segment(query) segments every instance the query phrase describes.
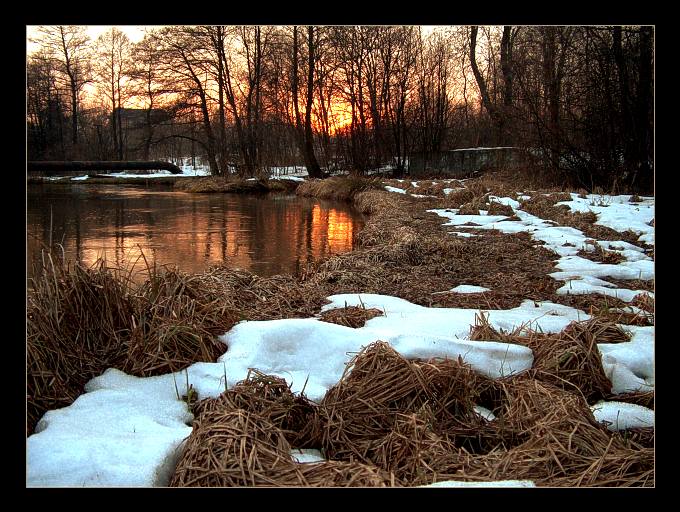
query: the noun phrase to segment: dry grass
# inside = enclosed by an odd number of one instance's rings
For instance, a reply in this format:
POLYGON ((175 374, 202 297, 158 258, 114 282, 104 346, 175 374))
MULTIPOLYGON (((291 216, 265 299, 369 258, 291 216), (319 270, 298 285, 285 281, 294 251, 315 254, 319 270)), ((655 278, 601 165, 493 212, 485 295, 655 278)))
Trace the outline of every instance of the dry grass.
MULTIPOLYGON (((391 458, 378 448, 391 449, 390 436, 394 437, 398 420, 414 414, 427 421, 432 432, 422 432, 422 439, 434 439, 444 431, 457 432, 462 439, 467 435, 475 436, 477 427, 481 426, 482 421, 473 411, 475 396, 475 382, 480 379, 470 368, 456 361, 444 360, 415 363, 405 359, 385 342, 375 342, 364 349, 351 360, 338 384, 329 390, 320 404, 320 419, 322 426, 322 446, 329 458, 339 460, 356 460, 366 463, 385 463, 391 458)), ((388 466, 382 469, 395 469, 388 466)))
POLYGON ((246 379, 238 383, 215 398, 205 399, 198 402, 192 407, 196 419, 207 413, 223 413, 227 411, 241 409, 265 419, 281 431, 289 443, 296 448, 315 447, 318 443, 319 438, 318 425, 318 407, 307 399, 303 394, 297 395, 293 394, 285 380, 281 378, 264 374, 256 369, 251 369, 246 379))
POLYGON ((266 179, 248 180, 235 176, 208 176, 182 180, 177 180, 174 185, 175 190, 196 193, 256 193, 279 192, 293 192, 298 186, 300 182, 293 180, 270 180, 266 179))
POLYGON ((47 261, 28 293, 27 316, 27 382, 28 432, 32 431, 36 422, 46 410, 66 406, 81 394, 86 382, 111 366, 137 376, 159 375, 183 369, 198 361, 214 361, 226 348, 215 336, 226 331, 239 319, 237 314, 217 297, 202 289, 197 278, 173 270, 149 269, 149 277, 143 285, 135 285, 130 276, 99 261, 89 268, 77 264, 71 267, 47 256, 47 261))
POLYGON ((320 314, 320 319, 326 322, 333 323, 353 328, 359 328, 364 326, 366 322, 372 318, 383 315, 383 311, 373 308, 369 308, 350 306, 344 306, 346 307, 326 311, 320 314))
POLYGON ((91 378, 101 373, 109 366, 115 366, 123 360, 125 348, 124 343, 129 339, 134 328, 131 321, 136 308, 134 299, 130 293, 130 282, 124 277, 117 277, 100 262, 91 268, 79 266, 68 267, 48 254, 41 277, 35 278, 27 299, 27 430, 31 433, 38 420, 46 410, 63 407, 69 404, 82 393, 82 387, 91 378))
POLYGON ((321 180, 307 180, 299 184, 296 190, 296 194, 303 196, 310 196, 322 199, 326 199, 342 201, 351 201, 358 194, 365 191, 374 189, 378 190, 383 188, 380 179, 376 178, 354 177, 333 177, 321 180))
POLYGON ((553 334, 546 334, 535 331, 525 325, 518 326, 510 333, 495 330, 488 320, 488 315, 478 314, 475 319, 475 325, 471 327, 470 339, 477 340, 498 341, 523 345, 531 348, 534 354, 534 368, 537 379, 583 396, 588 403, 592 403, 611 394, 612 385, 605 374, 597 344, 602 343, 618 343, 628 341, 630 336, 614 323, 606 321, 598 317, 586 321, 570 323, 563 331, 553 334))
POLYGON ((216 399, 198 403, 194 428, 172 478, 171 486, 418 486, 448 479, 471 481, 491 481, 507 479, 530 479, 540 486, 654 486, 654 429, 637 429, 613 433, 597 422, 582 394, 542 380, 538 369, 495 381, 477 375, 458 360, 406 360, 383 342, 376 342, 363 349, 349 362, 342 378, 317 407, 318 415, 301 415, 294 423, 287 423, 295 398, 281 380, 258 373, 216 399), (296 464, 289 455, 296 428, 306 433, 310 444, 323 449, 329 461, 317 463, 296 464), (475 403, 492 409, 497 418, 489 423, 472 410, 475 403))
POLYGON ((290 446, 283 433, 262 416, 239 409, 224 410, 208 411, 202 414, 195 420, 192 432, 186 442, 170 483, 171 487, 187 487, 191 486, 210 487, 275 486, 274 472, 287 469, 291 466, 290 446))
POLYGON ((455 190, 449 193, 444 200, 445 207, 452 208, 458 208, 467 203, 486 204, 490 191, 486 185, 479 181, 470 181, 465 184, 465 188, 455 190))
POLYGON ((641 293, 636 295, 631 302, 631 304, 649 313, 654 314, 655 308, 655 298, 645 293, 641 293))
POLYGON ((484 476, 491 479, 531 479, 538 485, 563 486, 601 486, 654 485, 654 450, 631 448, 595 421, 588 405, 579 394, 570 392, 533 378, 529 373, 503 383, 505 403, 497 418, 499 429, 508 441, 507 448, 467 461, 466 467, 458 471, 469 475, 484 476))
POLYGON ((536 377, 573 393, 579 393, 590 403, 607 395, 611 392, 612 385, 605 374, 601 359, 601 355, 597 347, 597 343, 608 343, 612 340, 621 341, 621 337, 628 337, 614 324, 609 324, 597 319, 583 322, 573 322, 557 336, 549 337, 534 347, 534 368, 541 374, 536 377))
POLYGON ((595 250, 591 251, 579 250, 576 254, 580 257, 593 261, 606 264, 618 264, 627 260, 624 256, 616 252, 607 250, 596 244, 595 250))
POLYGON ((443 189, 452 188, 463 187, 462 183, 455 181, 447 183, 448 182, 426 181, 418 181, 418 187, 410 187, 406 191, 415 194, 427 195, 441 197, 447 197, 443 189))
POLYGON ((514 216, 514 211, 511 206, 500 203, 497 201, 492 201, 488 208, 488 215, 502 215, 510 217, 514 216))

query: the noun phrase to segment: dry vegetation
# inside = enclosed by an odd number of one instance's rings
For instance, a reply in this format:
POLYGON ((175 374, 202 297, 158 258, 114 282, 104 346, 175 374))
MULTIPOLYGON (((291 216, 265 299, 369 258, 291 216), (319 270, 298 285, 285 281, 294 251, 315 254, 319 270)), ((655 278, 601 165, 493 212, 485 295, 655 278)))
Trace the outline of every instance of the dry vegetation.
MULTIPOLYGON (((626 303, 603 295, 555 295, 562 283, 550 278, 556 257, 523 233, 512 235, 486 230, 483 236, 461 239, 449 234, 438 217, 425 209, 471 205, 508 215, 509 211, 488 197, 518 194, 520 185, 485 178, 463 184, 450 195, 418 200, 382 190, 379 181, 335 178, 301 183, 297 194, 351 201, 368 219, 352 251, 310 265, 297 276, 260 277, 245 271, 216 267, 196 276, 165 269, 150 269, 146 283, 137 286, 121 272, 98 266, 87 269, 48 261, 29 295, 27 328, 28 434, 45 410, 69 405, 81 392, 85 382, 112 366, 137 376, 159 375, 184 368, 197 361, 214 361, 225 349, 215 338, 238 321, 316 316, 330 294, 362 292, 394 295, 425 306, 508 310, 529 299, 573 305, 595 316, 590 322, 573 323, 561 333, 547 335, 519 326, 513 333, 496 332, 481 313, 471 331, 471 339, 496 340, 526 345, 534 351, 534 369, 496 382, 482 377, 458 360, 408 361, 380 341, 364 349, 348 365, 346 373, 319 405, 293 394, 283 380, 256 372, 217 398, 194 403, 195 423, 170 485, 183 486, 414 486, 449 479, 476 481, 529 478, 541 486, 654 486, 654 429, 614 433, 596 422, 588 406, 602 398, 653 406, 653 392, 612 396, 596 344, 628 340, 616 324, 653 325, 654 299, 641 293, 632 303, 649 314, 615 312, 626 303), (299 465, 290 458, 290 448, 322 448, 329 462, 299 465), (460 284, 484 286, 491 290, 477 295, 446 292, 460 284), (473 404, 485 406, 498 417, 489 423, 473 412, 473 404)), ((565 195, 550 189, 551 195, 523 204, 541 216, 580 228, 592 226, 591 219, 552 206, 565 195)), ((356 328, 382 311, 347 306, 319 315, 322 320, 356 328)))
MULTIPOLYGON (((505 479, 532 479, 537 485, 560 486, 654 486, 653 428, 624 433, 612 432, 596 421, 584 396, 549 382, 540 369, 496 381, 478 375, 460 361, 442 359, 406 361, 386 343, 378 341, 365 348, 350 361, 343 376, 318 405, 290 392, 282 380, 260 374, 251 376, 217 398, 204 401, 193 407, 197 419, 170 484, 174 486, 337 486, 392 487, 425 485, 443 480, 486 481, 505 479), (290 449, 310 446, 321 450, 328 461, 298 464, 291 458, 290 449), (489 422, 473 411, 474 404, 482 404, 493 411, 497 419, 489 422)), ((584 363, 580 371, 587 374, 602 370, 595 359, 584 363)), ((591 325, 580 330, 590 331, 591 325)))
POLYGON ((219 193, 256 193, 279 192, 291 192, 295 190, 300 182, 286 179, 279 180, 273 179, 268 179, 248 180, 232 176, 209 176, 182 180, 176 181, 174 185, 175 189, 186 192, 219 193))

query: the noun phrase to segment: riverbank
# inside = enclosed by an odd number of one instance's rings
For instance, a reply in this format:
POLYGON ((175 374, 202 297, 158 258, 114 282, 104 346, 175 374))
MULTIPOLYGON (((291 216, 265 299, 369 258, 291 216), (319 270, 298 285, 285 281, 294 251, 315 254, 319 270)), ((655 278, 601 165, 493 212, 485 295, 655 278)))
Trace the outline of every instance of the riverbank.
POLYGON ((233 176, 209 176, 177 181, 175 184, 175 189, 180 191, 196 193, 260 193, 279 192, 290 193, 294 192, 303 180, 299 178, 292 177, 288 178, 257 179, 253 178, 246 179, 233 176))
POLYGON ((75 185, 142 185, 146 186, 159 185, 173 185, 198 178, 187 176, 170 175, 157 177, 148 177, 143 175, 120 177, 108 175, 85 175, 77 177, 68 177, 50 178, 31 176, 26 177, 26 184, 75 185))
MULTIPOLYGON (((542 485, 653 485, 653 427, 613 430, 599 424, 592 410, 601 399, 653 408, 653 386, 624 387, 616 348, 632 343, 654 326, 653 281, 646 265, 653 246, 637 240, 638 249, 595 222, 606 214, 578 215, 578 195, 552 189, 530 190, 500 176, 472 180, 437 182, 393 180, 387 184, 374 181, 302 183, 296 193, 345 199, 368 216, 355 250, 308 266, 297 275, 263 278, 241 271, 219 268, 197 275, 151 272, 149 281, 137 289, 102 269, 69 272, 56 266, 29 303, 29 420, 37 421, 45 410, 65 406, 82 393, 85 382, 111 366, 137 377, 163 376, 205 362, 226 361, 239 346, 234 336, 215 345, 216 334, 252 328, 271 326, 267 339, 280 341, 261 352, 275 360, 303 345, 309 361, 316 346, 331 343, 330 331, 320 330, 304 346, 305 329, 296 331, 289 340, 273 321, 296 319, 341 327, 363 340, 391 339, 390 323, 402 335, 446 331, 490 347, 491 341, 528 349, 533 356, 529 370, 501 379, 483 379, 469 369, 464 354, 459 365, 439 361, 436 350, 407 360, 384 345, 372 345, 347 364, 350 372, 314 404, 281 387, 280 377, 254 375, 233 388, 238 373, 229 372, 229 390, 207 396, 195 370, 190 380, 199 397, 191 395, 189 383, 181 393, 193 412, 193 428, 182 455, 164 483, 216 485, 311 485, 424 485, 448 479, 477 482, 520 478, 542 485), (317 476, 291 477, 297 467, 280 461, 283 475, 263 467, 238 466, 236 473, 249 475, 246 480, 215 480, 205 440, 227 425, 235 438, 250 437, 250 451, 273 463, 284 458, 285 448, 320 448, 330 461, 313 466, 317 476), (548 217, 581 224, 603 238, 589 239, 574 227, 541 221, 548 217), (581 277, 573 263, 599 271, 599 279, 581 277), (415 321, 415 314, 449 313, 445 319, 415 321), (443 380, 450 379, 445 389, 467 389, 462 395, 439 395, 443 380), (484 420, 472 412, 473 405, 483 406, 493 414, 484 420), (549 329, 550 315, 572 318, 549 329), (263 428, 275 436, 265 439, 247 426, 263 428), (412 304, 395 310, 389 296, 412 304), (525 312, 503 321, 498 316, 514 310, 525 312), (190 471, 204 466, 205 480, 190 471), (470 311, 460 325, 454 319, 463 311, 470 311), (329 309, 328 297, 344 297, 329 309), (605 364, 604 350, 618 362, 605 364), (337 477, 362 473, 357 481, 337 477), (383 320, 382 332, 369 330, 383 320), (363 465, 349 468, 349 459, 363 465), (375 417, 370 426, 361 418, 375 417), (69 396, 54 396, 67 388, 69 396)), ((624 199, 586 198, 590 211, 624 206, 624 199)), ((321 384, 311 372, 312 391, 321 384)))

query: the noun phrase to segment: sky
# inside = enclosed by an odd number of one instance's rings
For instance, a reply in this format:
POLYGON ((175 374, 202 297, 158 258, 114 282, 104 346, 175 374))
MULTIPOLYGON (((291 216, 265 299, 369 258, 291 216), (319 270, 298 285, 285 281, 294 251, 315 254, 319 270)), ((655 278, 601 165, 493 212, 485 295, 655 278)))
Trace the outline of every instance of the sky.
MULTIPOLYGON (((225 353, 214 363, 195 363, 185 371, 141 379, 111 368, 89 382, 81 396, 70 406, 46 413, 27 442, 27 485, 32 487, 81 486, 166 486, 171 478, 184 439, 191 434, 192 414, 176 394, 186 394, 188 385, 198 392, 199 398, 216 397, 225 389, 246 378, 250 367, 285 379, 295 394, 303 390, 308 398, 317 402, 338 382, 353 354, 377 340, 385 341, 406 358, 460 357, 476 371, 493 379, 516 374, 533 367, 533 352, 525 346, 491 341, 471 341, 469 335, 479 309, 429 308, 395 297, 357 292, 331 296, 320 312, 350 306, 377 308, 385 313, 356 329, 321 321, 318 317, 240 322, 219 338, 225 343, 225 353)), ((633 294, 649 292, 619 288, 604 280, 609 276, 625 279, 654 279, 654 262, 634 245, 619 241, 591 241, 623 254, 624 260, 616 265, 606 265, 574 256, 579 249, 595 250, 580 231, 551 223, 522 211, 516 198, 496 197, 497 201, 512 207, 519 221, 488 215, 458 215, 456 209, 431 210, 442 217, 442 224, 463 230, 480 232, 491 227, 512 233, 524 231, 556 252, 558 271, 551 276, 566 283, 562 293, 584 293, 605 288, 629 303, 633 294), (471 221, 479 225, 462 225, 471 221)), ((629 342, 597 344, 605 372, 612 383, 612 394, 654 390, 654 326, 619 326, 631 335, 629 342)), ((654 229, 646 224, 654 216, 654 198, 646 197, 639 203, 630 203, 631 196, 588 195, 585 199, 571 193, 572 200, 563 202, 574 211, 592 210, 598 215, 597 223, 618 229, 632 229, 648 242, 654 244, 654 229)), ((561 332, 570 322, 590 319, 586 312, 565 305, 527 300, 514 309, 486 311, 490 325, 507 332, 522 324, 547 333, 561 332)), ((606 421, 610 430, 654 426, 654 410, 610 400, 590 407, 597 421, 606 421)), ((324 460, 320 450, 298 451, 295 446, 290 460, 314 463, 324 460)), ((472 282, 450 290, 439 290, 434 293, 480 293, 472 282)), ((503 481, 484 484, 498 486, 531 487, 532 481, 503 481)), ((491 422, 495 417, 479 406, 476 412, 491 422)), ((440 481, 437 486, 480 485, 440 481)), ((626 309, 639 312, 633 305, 626 309)))
MULTIPOLYGON (((143 39, 145 30, 155 26, 149 25, 144 26, 140 25, 116 25, 115 27, 121 30, 127 35, 131 42, 135 43, 143 39)), ((36 37, 39 35, 37 31, 38 26, 27 25, 26 27, 27 37, 27 53, 31 53, 37 49, 39 45, 31 42, 28 39, 36 37)), ((98 36, 114 27, 110 25, 87 25, 87 32, 93 41, 97 39, 98 36)), ((437 26, 423 26, 424 33, 432 32, 437 26)))
MULTIPOLYGON (((127 35, 131 42, 135 43, 143 39, 145 28, 149 28, 151 26, 127 25, 117 25, 115 26, 127 35)), ((38 26, 32 26, 26 26, 27 48, 27 54, 36 50, 40 46, 36 43, 32 43, 29 39, 39 37, 38 26)), ((87 25, 87 33, 93 41, 103 33, 111 29, 114 26, 106 25, 87 25)))

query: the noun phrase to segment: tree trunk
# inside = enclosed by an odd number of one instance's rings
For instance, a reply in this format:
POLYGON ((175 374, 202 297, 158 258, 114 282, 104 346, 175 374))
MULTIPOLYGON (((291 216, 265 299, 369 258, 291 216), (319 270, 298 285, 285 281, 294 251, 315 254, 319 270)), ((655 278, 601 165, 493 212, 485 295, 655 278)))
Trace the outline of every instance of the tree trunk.
POLYGON ((653 193, 654 185, 652 160, 653 156, 653 119, 652 115, 653 81, 653 27, 644 25, 640 30, 640 44, 639 83, 636 110, 636 122, 638 129, 638 158, 639 166, 638 175, 634 176, 633 184, 637 176, 640 182, 640 186, 645 193, 653 193))
MULTIPOLYGON (((478 86, 484 107, 487 111, 498 128, 500 135, 503 131, 503 119, 491 101, 486 83, 478 67, 476 59, 476 41, 478 30, 478 26, 471 26, 469 54, 471 66, 478 86)), ((501 135, 499 139, 503 136, 501 135)))
POLYGON ((307 96, 305 118, 305 128, 304 132, 305 144, 305 159, 309 177, 314 178, 322 177, 322 173, 319 165, 314 153, 313 134, 311 119, 313 102, 314 86, 315 50, 313 27, 309 25, 308 30, 308 65, 307 88, 307 96))
MULTIPOLYGON (((508 118, 511 114, 513 102, 513 82, 514 76, 512 56, 512 26, 504 26, 503 34, 501 44, 500 62, 503 75, 503 82, 504 88, 503 99, 505 124, 506 126, 508 118)), ((509 134, 505 125, 505 131, 501 135, 501 143, 506 144, 510 144, 509 134)))

